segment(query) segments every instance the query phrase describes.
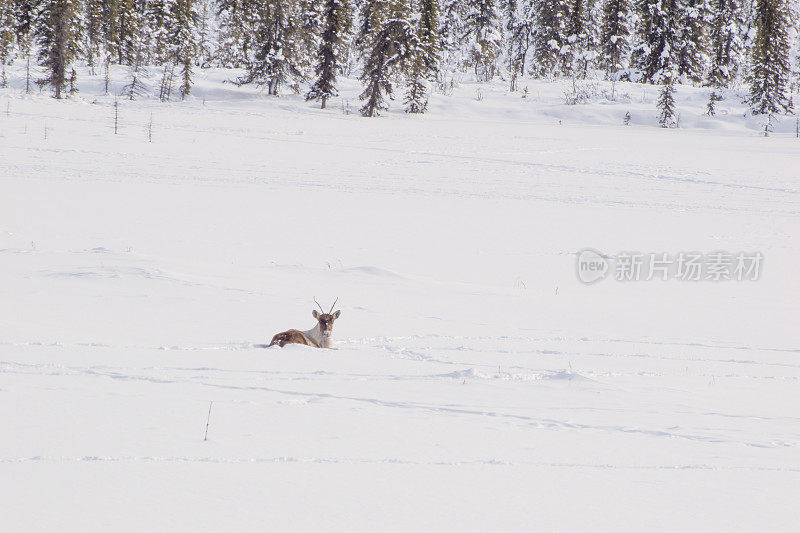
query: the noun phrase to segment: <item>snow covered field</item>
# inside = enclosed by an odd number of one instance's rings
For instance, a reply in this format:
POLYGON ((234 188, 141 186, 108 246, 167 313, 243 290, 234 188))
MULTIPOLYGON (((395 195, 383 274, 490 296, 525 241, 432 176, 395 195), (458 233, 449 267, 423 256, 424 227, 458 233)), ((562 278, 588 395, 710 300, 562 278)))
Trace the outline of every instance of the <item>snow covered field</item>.
POLYGON ((396 110, 377 120, 358 117, 358 84, 345 80, 344 98, 323 111, 295 96, 269 99, 222 82, 225 72, 198 73, 194 99, 183 103, 119 102, 119 135, 113 135, 113 99, 101 95, 101 79, 84 77, 78 98, 67 102, 21 94, 19 75, 0 96, 0 527, 4 531, 793 531, 800 520, 800 284, 796 272, 800 226, 800 145, 787 118, 772 138, 758 137, 756 120, 741 118, 742 107, 732 98, 728 115, 702 116, 706 91, 679 88, 683 129, 656 129, 655 88, 629 87, 630 100, 565 107, 559 84, 531 84, 529 98, 505 94, 501 86, 460 85, 452 96, 435 95, 427 116, 407 116, 396 110), (764 260, 758 281, 616 281, 584 285, 576 277, 576 253, 587 246, 613 256, 625 252, 762 252, 764 260), (314 296, 327 306, 338 296, 337 350, 257 348, 279 330, 311 328, 314 296), (212 400, 208 441, 203 437, 212 400), (353 114, 341 112, 348 98, 353 114))

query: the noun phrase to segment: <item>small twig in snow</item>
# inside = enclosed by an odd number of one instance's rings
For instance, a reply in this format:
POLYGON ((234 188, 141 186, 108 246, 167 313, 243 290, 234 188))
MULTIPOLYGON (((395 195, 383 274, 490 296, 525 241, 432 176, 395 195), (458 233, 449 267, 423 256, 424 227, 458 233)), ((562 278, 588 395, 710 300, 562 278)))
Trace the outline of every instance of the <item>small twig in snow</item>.
POLYGON ((210 418, 211 410, 213 405, 213 401, 211 401, 209 407, 207 418, 206 430, 205 431, 204 441, 207 441, 208 432, 210 423, 210 418))

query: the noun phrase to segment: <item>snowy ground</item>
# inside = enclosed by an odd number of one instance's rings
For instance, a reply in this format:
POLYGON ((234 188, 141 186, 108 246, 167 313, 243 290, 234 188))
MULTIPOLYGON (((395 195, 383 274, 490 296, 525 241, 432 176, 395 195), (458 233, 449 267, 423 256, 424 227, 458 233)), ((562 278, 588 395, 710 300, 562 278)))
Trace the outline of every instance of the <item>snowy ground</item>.
POLYGON ((654 88, 629 87, 633 100, 564 107, 560 85, 530 83, 530 99, 504 93, 502 87, 461 84, 452 96, 435 95, 430 114, 416 118, 394 111, 377 120, 356 116, 358 85, 345 80, 344 97, 324 112, 294 96, 271 99, 220 82, 225 73, 203 72, 190 102, 120 101, 119 135, 113 135, 112 97, 99 96, 102 80, 85 78, 78 98, 64 102, 21 94, 18 74, 0 95, 0 492, 2 531, 439 530, 466 531, 791 531, 800 519, 800 359, 798 258, 800 145, 787 118, 780 134, 765 140, 737 103, 716 119, 703 117, 706 91, 681 88, 682 130, 655 128, 654 88), (575 275, 576 252, 588 246, 603 252, 763 252, 763 271, 759 281, 659 281, 580 283, 575 275), (335 328, 337 350, 255 348, 281 329, 312 327, 313 296, 329 305, 338 295, 342 314, 335 328), (214 401, 207 441, 202 440, 210 401, 214 401), (354 114, 341 113, 348 98, 354 114), (151 115, 153 143, 146 137, 151 115))

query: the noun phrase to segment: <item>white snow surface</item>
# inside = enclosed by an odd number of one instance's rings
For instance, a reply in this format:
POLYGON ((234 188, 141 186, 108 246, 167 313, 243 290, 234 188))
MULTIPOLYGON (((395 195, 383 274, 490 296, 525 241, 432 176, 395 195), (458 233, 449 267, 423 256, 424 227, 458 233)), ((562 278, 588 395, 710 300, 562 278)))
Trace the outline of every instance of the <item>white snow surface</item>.
POLYGON ((342 93, 325 111, 295 95, 273 98, 223 82, 232 72, 200 71, 193 97, 184 102, 119 101, 119 134, 113 135, 113 98, 102 94, 102 79, 83 75, 80 94, 66 102, 22 93, 18 71, 0 97, 0 530, 9 532, 66 531, 795 531, 800 520, 800 292, 797 274, 800 219, 800 145, 787 118, 780 133, 765 139, 734 103, 728 116, 704 117, 705 90, 679 88, 682 129, 654 128, 656 88, 629 87, 634 99, 565 107, 558 84, 530 82, 530 99, 507 94, 501 85, 460 84, 452 96, 433 95, 429 114, 409 117, 396 108, 377 120, 358 117, 358 84, 344 78, 342 93), (659 281, 580 283, 575 275, 575 254, 586 246, 605 252, 763 252, 763 271, 759 281, 659 281), (334 329, 336 349, 258 348, 280 330, 313 327, 314 296, 328 307, 337 296, 342 314, 334 329))

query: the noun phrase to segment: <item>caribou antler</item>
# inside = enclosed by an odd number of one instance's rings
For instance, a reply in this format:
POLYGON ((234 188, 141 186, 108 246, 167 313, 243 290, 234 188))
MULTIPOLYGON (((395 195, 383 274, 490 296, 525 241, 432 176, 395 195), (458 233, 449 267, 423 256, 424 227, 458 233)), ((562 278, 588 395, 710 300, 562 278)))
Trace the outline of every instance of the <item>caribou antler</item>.
POLYGON ((317 304, 320 309, 320 311, 324 314, 325 314, 324 310, 314 296, 314 300, 316 304, 317 304))
POLYGON ((329 310, 328 314, 331 314, 335 306, 338 301, 338 296, 331 307, 330 312, 329 310))

